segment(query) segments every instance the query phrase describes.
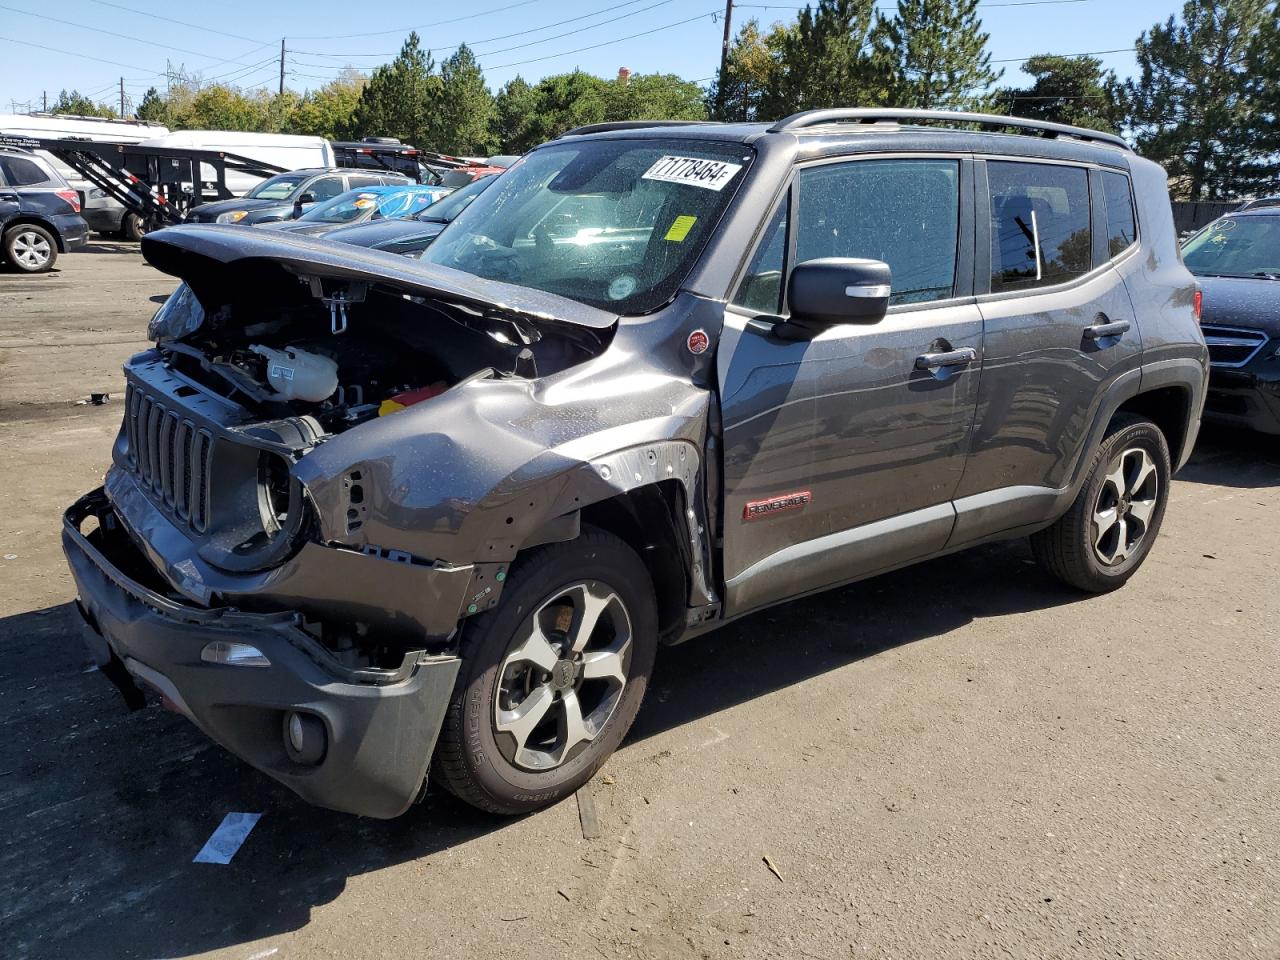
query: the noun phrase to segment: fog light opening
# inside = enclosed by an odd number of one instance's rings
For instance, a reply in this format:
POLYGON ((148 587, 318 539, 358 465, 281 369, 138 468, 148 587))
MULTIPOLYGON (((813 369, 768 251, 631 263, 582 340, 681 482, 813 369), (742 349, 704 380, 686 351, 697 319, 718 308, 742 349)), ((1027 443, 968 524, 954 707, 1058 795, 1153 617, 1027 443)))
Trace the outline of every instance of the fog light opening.
POLYGON ((284 714, 283 731, 286 751, 291 761, 299 764, 310 765, 318 764, 324 757, 327 747, 327 735, 324 723, 314 715, 292 711, 284 714))
POLYGON ((238 666, 269 667, 271 662, 256 646, 240 642, 219 640, 208 642, 201 651, 201 660, 206 662, 238 666))

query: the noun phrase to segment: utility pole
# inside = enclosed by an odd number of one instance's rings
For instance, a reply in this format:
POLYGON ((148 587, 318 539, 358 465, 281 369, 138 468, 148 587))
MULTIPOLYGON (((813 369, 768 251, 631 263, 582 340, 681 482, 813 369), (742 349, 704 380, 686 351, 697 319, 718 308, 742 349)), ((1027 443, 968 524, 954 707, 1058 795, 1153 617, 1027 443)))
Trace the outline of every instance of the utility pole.
POLYGON ((120 77, 119 96, 120 107, 119 114, 121 119, 125 119, 125 94, 123 77, 120 77))
POLYGON ((279 79, 279 87, 278 92, 281 96, 284 90, 285 74, 285 39, 282 36, 281 43, 279 79))
POLYGON ((47 98, 47 91, 42 91, 42 112, 48 113, 47 98))
POLYGON ((718 86, 723 89, 726 77, 728 59, 731 41, 731 25, 733 9, 733 0, 726 0, 726 6, 724 16, 724 25, 721 60, 718 86))

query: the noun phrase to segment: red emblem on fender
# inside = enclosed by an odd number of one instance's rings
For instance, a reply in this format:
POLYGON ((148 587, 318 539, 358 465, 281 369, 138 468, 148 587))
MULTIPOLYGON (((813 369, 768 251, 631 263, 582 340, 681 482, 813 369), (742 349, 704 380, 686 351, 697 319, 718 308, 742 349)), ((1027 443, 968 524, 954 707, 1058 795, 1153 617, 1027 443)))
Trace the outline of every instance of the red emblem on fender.
POLYGON ((757 501, 750 501, 744 505, 742 519, 748 521, 759 519, 781 512, 802 509, 810 503, 812 498, 811 491, 804 490, 757 501))
POLYGON ((709 346, 709 338, 705 331, 701 329, 697 329, 690 334, 687 341, 688 350, 695 355, 699 355, 705 352, 709 346))

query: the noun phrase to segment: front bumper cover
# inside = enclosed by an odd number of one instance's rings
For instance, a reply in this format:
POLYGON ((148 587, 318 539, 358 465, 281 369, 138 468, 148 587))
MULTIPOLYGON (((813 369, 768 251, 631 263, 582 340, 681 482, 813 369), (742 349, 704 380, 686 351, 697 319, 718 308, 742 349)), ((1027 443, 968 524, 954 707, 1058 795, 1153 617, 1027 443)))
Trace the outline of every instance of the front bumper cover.
POLYGON ((99 488, 74 504, 64 516, 63 544, 77 587, 89 648, 99 666, 120 668, 159 693, 215 741, 313 804, 360 815, 387 819, 402 814, 420 794, 461 661, 412 650, 397 669, 352 668, 337 661, 325 647, 301 629, 301 617, 293 613, 249 613, 233 608, 204 608, 176 600, 128 575, 149 569, 147 560, 122 530, 103 491, 99 488), (292 763, 283 745, 283 719, 290 710, 310 713, 322 721, 327 735, 327 750, 318 765, 292 763), (256 646, 271 662, 264 668, 202 661, 201 650, 213 640, 231 640, 256 646), (81 531, 89 517, 97 518, 99 528, 87 535, 81 531))
POLYGON ((1241 370, 1215 367, 1211 369, 1204 418, 1216 422, 1270 434, 1280 434, 1280 361, 1271 352, 1277 343, 1274 339, 1266 346, 1267 355, 1241 370))

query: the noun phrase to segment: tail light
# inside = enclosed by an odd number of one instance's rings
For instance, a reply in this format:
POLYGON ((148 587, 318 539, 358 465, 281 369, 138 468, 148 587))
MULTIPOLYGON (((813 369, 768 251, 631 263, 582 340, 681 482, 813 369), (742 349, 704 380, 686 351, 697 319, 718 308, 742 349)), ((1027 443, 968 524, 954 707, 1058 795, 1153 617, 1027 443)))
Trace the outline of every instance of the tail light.
POLYGON ((1199 287, 1194 291, 1193 300, 1193 310, 1196 321, 1200 323, 1202 316, 1203 292, 1199 287))
POLYGON ((67 202, 72 208, 73 212, 78 214, 81 210, 81 204, 79 195, 75 190, 69 189, 60 189, 55 191, 56 195, 67 202))

